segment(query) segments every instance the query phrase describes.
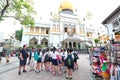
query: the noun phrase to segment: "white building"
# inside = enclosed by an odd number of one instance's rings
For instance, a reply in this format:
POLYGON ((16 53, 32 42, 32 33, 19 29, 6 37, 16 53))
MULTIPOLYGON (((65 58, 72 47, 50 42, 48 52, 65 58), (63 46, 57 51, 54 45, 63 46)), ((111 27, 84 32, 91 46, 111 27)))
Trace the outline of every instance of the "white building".
POLYGON ((120 6, 119 6, 106 18, 105 19, 102 23, 106 28, 108 31, 109 39, 112 40, 113 39, 117 41, 120 41, 120 6))
POLYGON ((30 45, 43 45, 51 47, 53 46, 58 47, 63 47, 62 42, 71 35, 72 35, 78 39, 80 39, 80 42, 75 42, 75 41, 70 43, 70 42, 65 43, 67 47, 76 47, 77 49, 82 48, 83 44, 89 43, 94 41, 93 38, 92 34, 94 33, 94 29, 88 28, 86 24, 82 23, 79 19, 78 15, 74 13, 74 9, 72 5, 69 1, 70 0, 65 0, 60 4, 59 11, 60 12, 54 13, 51 14, 50 23, 37 23, 36 22, 35 27, 29 27, 25 28, 24 26, 23 30, 23 34, 22 39, 21 46, 25 44, 30 45))

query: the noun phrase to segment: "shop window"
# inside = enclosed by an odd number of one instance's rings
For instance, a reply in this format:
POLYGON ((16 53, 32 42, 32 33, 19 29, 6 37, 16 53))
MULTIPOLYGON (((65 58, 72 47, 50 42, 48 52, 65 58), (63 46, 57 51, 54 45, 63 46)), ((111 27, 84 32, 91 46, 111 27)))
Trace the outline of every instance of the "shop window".
POLYGON ((114 28, 118 27, 119 25, 119 24, 118 20, 114 20, 116 21, 112 21, 114 22, 112 23, 114 28))

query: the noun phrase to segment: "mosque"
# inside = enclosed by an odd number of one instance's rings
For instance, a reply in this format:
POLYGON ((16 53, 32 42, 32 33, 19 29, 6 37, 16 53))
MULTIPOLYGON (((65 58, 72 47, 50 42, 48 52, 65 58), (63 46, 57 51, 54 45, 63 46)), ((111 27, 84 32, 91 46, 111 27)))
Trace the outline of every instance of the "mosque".
POLYGON ((54 14, 51 14, 51 16, 50 23, 35 23, 35 26, 33 27, 29 27, 23 28, 23 33, 22 37, 21 46, 25 44, 30 45, 28 46, 33 45, 43 45, 47 47, 52 47, 54 46, 60 48, 58 47, 69 48, 67 47, 71 48, 82 49, 85 45, 86 44, 92 44, 93 42, 94 41, 92 36, 94 32, 94 30, 89 28, 80 22, 78 15, 74 13, 74 9, 72 3, 68 0, 63 0, 65 1, 61 2, 59 9, 59 12, 54 14))

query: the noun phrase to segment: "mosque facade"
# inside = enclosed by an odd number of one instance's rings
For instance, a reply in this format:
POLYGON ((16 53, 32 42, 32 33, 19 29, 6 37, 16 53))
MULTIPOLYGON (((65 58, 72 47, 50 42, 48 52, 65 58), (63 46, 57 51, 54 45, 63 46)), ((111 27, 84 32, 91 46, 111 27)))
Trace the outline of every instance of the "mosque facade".
POLYGON ((65 0, 60 4, 59 11, 58 13, 51 14, 50 23, 35 23, 35 26, 33 27, 25 27, 23 28, 23 32, 21 46, 25 44, 30 45, 28 46, 33 45, 43 45, 47 47, 51 47, 54 46, 59 48, 60 47, 65 47, 63 48, 69 47, 78 49, 82 49, 85 45, 86 44, 92 44, 94 40, 93 39, 94 30, 86 27, 84 23, 81 23, 79 19, 77 14, 74 13, 74 9, 72 5, 69 1, 70 0, 65 0), (72 42, 69 40, 64 42, 64 40, 68 38, 69 37, 72 36, 72 38, 79 40, 77 42, 73 40, 72 42))

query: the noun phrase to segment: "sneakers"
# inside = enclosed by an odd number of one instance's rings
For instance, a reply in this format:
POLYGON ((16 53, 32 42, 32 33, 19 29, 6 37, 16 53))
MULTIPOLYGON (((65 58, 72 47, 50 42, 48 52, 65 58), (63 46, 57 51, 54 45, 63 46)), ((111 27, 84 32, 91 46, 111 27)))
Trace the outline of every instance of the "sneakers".
POLYGON ((25 73, 28 71, 24 70, 22 71, 25 73))
POLYGON ((38 70, 37 73, 40 73, 40 70, 38 70))
MULTIPOLYGON (((23 73, 26 73, 28 71, 24 70, 23 69, 23 73)), ((21 75, 21 71, 20 72, 19 70, 18 75, 21 75)))
POLYGON ((72 77, 70 75, 70 80, 72 80, 72 77))
POLYGON ((21 72, 19 70, 18 75, 21 75, 21 72))
POLYGON ((67 74, 66 79, 68 79, 68 75, 67 74))
POLYGON ((51 74, 56 75, 56 73, 54 72, 51 74))
POLYGON ((36 73, 40 73, 40 70, 35 70, 36 73))

